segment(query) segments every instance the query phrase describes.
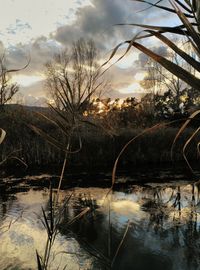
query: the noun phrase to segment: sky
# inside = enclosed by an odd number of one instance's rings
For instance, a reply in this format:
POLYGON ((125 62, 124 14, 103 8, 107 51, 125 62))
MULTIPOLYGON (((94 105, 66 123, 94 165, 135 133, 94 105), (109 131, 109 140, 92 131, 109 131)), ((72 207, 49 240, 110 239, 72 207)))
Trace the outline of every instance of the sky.
MULTIPOLYGON (((44 64, 49 60, 51 60, 54 54, 64 48, 69 46, 75 41, 82 37, 94 40, 101 56, 101 61, 107 60, 113 48, 121 42, 127 39, 130 39, 140 30, 129 26, 117 26, 114 24, 123 23, 137 23, 162 24, 159 22, 172 21, 166 13, 156 9, 150 9, 142 12, 138 12, 146 8, 146 5, 128 0, 27 0, 0 0, 0 50, 5 53, 8 63, 8 68, 21 68, 26 64, 29 58, 31 59, 29 66, 25 69, 13 75, 12 81, 18 83, 20 87, 20 92, 15 100, 30 105, 43 105, 48 98, 48 91, 44 89, 45 73, 44 64)), ((144 64, 147 58, 137 51, 132 50, 125 58, 108 70, 111 81, 111 86, 107 93, 112 97, 138 96, 144 91, 140 86, 139 82, 144 78, 144 64)), ((153 46, 150 42, 148 46, 153 46)), ((122 53, 120 49, 118 55, 122 53)))

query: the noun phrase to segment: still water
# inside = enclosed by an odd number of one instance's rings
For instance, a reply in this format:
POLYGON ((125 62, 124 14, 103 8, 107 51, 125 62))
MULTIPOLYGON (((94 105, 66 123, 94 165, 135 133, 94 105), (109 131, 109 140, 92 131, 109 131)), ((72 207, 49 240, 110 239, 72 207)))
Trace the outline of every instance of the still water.
MULTIPOLYGON (((52 249, 50 261, 50 269, 68 269, 72 270, 85 269, 123 269, 144 270, 149 269, 160 270, 187 270, 200 269, 200 216, 199 183, 173 182, 165 184, 151 183, 143 185, 132 185, 122 190, 114 191, 107 196, 108 189, 98 188, 78 188, 60 191, 60 202, 66 197, 72 196, 65 207, 56 238, 52 249), (86 214, 69 225, 69 221, 86 208, 90 210, 86 214)), ((43 256, 47 237, 47 233, 42 223, 42 206, 48 213, 49 193, 48 189, 30 187, 25 192, 0 192, 0 270, 10 269, 20 270, 37 269, 36 262, 36 250, 43 256)))

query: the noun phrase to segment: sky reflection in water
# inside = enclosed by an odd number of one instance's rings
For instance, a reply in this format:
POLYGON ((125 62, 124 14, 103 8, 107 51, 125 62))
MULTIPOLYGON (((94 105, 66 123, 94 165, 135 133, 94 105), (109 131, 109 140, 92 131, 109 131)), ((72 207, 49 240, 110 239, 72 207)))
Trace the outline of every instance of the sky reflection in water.
MULTIPOLYGON (((52 255, 64 251, 80 255, 61 253, 55 257, 50 269, 56 269, 57 265, 63 266, 67 264, 67 269, 106 269, 102 262, 91 257, 89 251, 100 251, 104 256, 112 261, 121 240, 127 227, 128 220, 130 223, 129 229, 112 269, 133 269, 138 270, 149 269, 172 269, 177 270, 200 269, 200 210, 198 186, 185 183, 176 184, 171 183, 166 185, 152 184, 141 186, 135 185, 124 191, 114 191, 106 201, 104 198, 108 190, 99 188, 75 188, 72 198, 65 210, 64 217, 57 236, 52 255), (79 221, 70 226, 70 232, 66 227, 67 221, 87 206, 93 209, 79 221), (111 247, 108 253, 109 242, 111 247)), ((45 247, 46 233, 40 220, 42 214, 41 205, 47 210, 48 204, 48 190, 37 190, 31 189, 27 192, 14 194, 0 195, 0 269, 36 269, 35 249, 42 254, 45 247)), ((61 199, 68 195, 72 191, 62 191, 61 199)))

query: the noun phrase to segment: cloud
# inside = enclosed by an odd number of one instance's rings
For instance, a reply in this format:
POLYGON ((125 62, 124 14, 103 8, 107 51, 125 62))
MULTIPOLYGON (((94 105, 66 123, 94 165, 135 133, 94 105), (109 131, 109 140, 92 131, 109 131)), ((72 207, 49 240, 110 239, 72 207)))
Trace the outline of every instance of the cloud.
MULTIPOLYGON (((147 64, 149 57, 143 53, 140 52, 138 55, 138 59, 135 61, 135 65, 139 67, 144 70, 146 70, 147 64)), ((153 52, 164 57, 166 57, 170 56, 170 52, 169 52, 168 48, 162 45, 158 44, 157 46, 154 46, 150 48, 153 52)))
MULTIPOLYGON (((134 6, 132 2, 128 0, 120 1, 122 0, 92 0, 91 3, 92 5, 84 7, 78 9, 76 13, 76 20, 72 24, 61 27, 51 36, 66 46, 72 41, 84 36, 88 38, 93 38, 97 44, 98 47, 102 49, 109 48, 111 44, 116 46, 116 40, 123 40, 132 36, 132 32, 131 28, 124 27, 118 26, 114 26, 115 24, 128 22, 129 20, 133 20, 132 11, 134 6)), ((133 19, 137 22, 141 16, 138 15, 133 19)), ((139 4, 135 3, 136 8, 139 8, 139 4)))
MULTIPOLYGON (((31 56, 31 61, 28 67, 24 70, 20 71, 20 74, 35 76, 39 75, 45 71, 44 64, 53 57, 54 53, 58 52, 61 48, 70 46, 73 42, 81 37, 94 39, 95 42, 101 54, 108 56, 111 49, 124 40, 133 38, 134 34, 141 30, 135 27, 125 26, 113 26, 119 23, 149 23, 153 20, 155 24, 160 20, 170 20, 170 16, 164 17, 165 12, 157 9, 152 9, 139 13, 135 13, 147 6, 145 4, 128 0, 91 0, 89 4, 82 6, 81 1, 77 0, 76 5, 72 5, 73 9, 73 20, 69 20, 67 25, 55 20, 57 24, 57 29, 45 36, 42 35, 31 40, 26 44, 19 43, 18 45, 10 46, 7 52, 8 64, 8 68, 20 68, 27 63, 27 59, 31 56)), ((138 73, 138 69, 142 69, 147 58, 144 54, 140 54, 136 49, 137 53, 133 57, 133 61, 130 57, 124 60, 124 65, 113 66, 110 71, 113 78, 113 83, 112 92, 114 96, 120 95, 119 89, 128 87, 128 85, 133 84, 135 80, 134 76, 138 73)), ((38 83, 29 87, 21 88, 21 92, 25 95, 41 96, 45 95, 44 89, 42 83, 38 83)), ((18 29, 27 30, 31 30, 32 24, 19 19, 17 20, 18 29)), ((164 47, 159 49, 164 53, 164 47)), ((67 10, 66 17, 70 13, 67 10)), ((52 7, 50 12, 53 12, 52 7)))
POLYGON ((119 67, 115 65, 109 70, 109 74, 108 75, 111 80, 111 87, 105 92, 106 96, 113 98, 123 98, 129 96, 136 96, 136 97, 140 96, 141 91, 141 87, 139 86, 139 82, 141 78, 142 69, 137 67, 133 65, 133 66, 126 69, 122 68, 119 67), (123 91, 120 90, 124 89, 123 90, 123 91))
MULTIPOLYGON (((32 0, 7 0, 2 3, 0 11, 1 25, 1 30, 0 32, 1 38, 5 43, 7 45, 12 44, 16 44, 20 42, 29 42, 29 40, 34 39, 41 35, 48 36, 50 32, 55 31, 57 27, 71 22, 74 18, 76 9, 80 7, 80 4, 73 0, 58 0, 54 1, 44 0, 34 0, 34 5, 32 0)), ((87 5, 88 5, 89 0, 82 0, 81 2, 81 6, 87 5)))
POLYGON ((93 38, 96 42, 99 48, 107 49, 118 44, 118 42, 123 41, 127 39, 131 39, 134 35, 136 33, 141 30, 141 28, 130 26, 116 26, 116 24, 125 23, 146 23, 155 24, 161 21, 165 24, 171 19, 168 13, 166 17, 166 11, 161 10, 156 8, 152 8, 142 12, 137 12, 148 6, 144 4, 128 0, 91 0, 91 5, 82 7, 78 9, 75 14, 76 18, 72 24, 63 26, 59 28, 51 36, 66 46, 73 40, 76 40, 81 37, 93 38))
POLYGON ((42 82, 38 82, 31 85, 32 86, 22 87, 20 88, 20 92, 21 92, 23 96, 26 96, 30 95, 34 97, 43 96, 43 97, 47 96, 47 93, 44 87, 44 81, 40 81, 42 82))
POLYGON ((41 75, 45 70, 45 66, 44 68, 45 63, 52 59, 54 55, 58 50, 61 46, 54 40, 48 39, 45 37, 40 37, 34 41, 30 44, 24 44, 26 45, 19 44, 15 46, 9 48, 9 50, 1 49, 1 43, 0 46, 0 52, 5 51, 7 65, 6 65, 8 69, 19 69, 26 65, 29 60, 30 62, 27 68, 22 70, 16 74, 23 74, 32 76, 35 75, 41 75))
MULTIPOLYGON (((54 32, 50 33, 50 37, 44 36, 40 36, 26 44, 19 43, 18 45, 10 46, 9 53, 9 62, 12 67, 17 66, 26 60, 27 56, 31 55, 31 62, 28 69, 24 71, 26 73, 30 71, 34 72, 40 72, 43 68, 44 63, 51 59, 54 53, 58 51, 62 46, 66 47, 70 46, 73 42, 81 37, 94 39, 97 46, 103 54, 105 54, 120 42, 133 37, 135 33, 140 30, 139 28, 127 26, 114 26, 115 24, 122 23, 129 23, 133 22, 138 23, 142 23, 151 20, 152 14, 149 9, 147 12, 136 13, 136 11, 143 9, 146 5, 128 0, 91 0, 91 5, 81 6, 74 11, 75 14, 73 22, 67 24, 59 27, 59 22, 58 27, 54 32)), ((16 24, 22 27, 31 28, 30 24, 17 19, 16 24)), ((162 11, 155 9, 150 9, 154 11, 153 17, 158 19, 162 15, 162 11)), ((77 5, 80 5, 79 1, 75 1, 77 5)))

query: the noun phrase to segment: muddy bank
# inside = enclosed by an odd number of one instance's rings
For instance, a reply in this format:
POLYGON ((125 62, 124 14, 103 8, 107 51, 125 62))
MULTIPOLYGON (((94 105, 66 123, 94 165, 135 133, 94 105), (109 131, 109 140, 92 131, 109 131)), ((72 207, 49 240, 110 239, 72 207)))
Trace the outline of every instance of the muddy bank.
MULTIPOLYGON (((114 190, 122 189, 123 188, 128 189, 130 185, 137 184, 141 184, 145 185, 150 182, 158 183, 175 182, 173 181, 180 182, 185 181, 186 178, 188 182, 189 181, 198 181, 200 176, 197 170, 194 175, 188 174, 183 170, 181 166, 175 170, 171 168, 154 168, 154 170, 141 168, 141 170, 129 172, 127 171, 117 171, 115 184, 114 186, 114 190)), ((35 171, 31 170, 24 172, 17 171, 15 175, 14 173, 6 177, 1 176, 0 181, 0 193, 9 192, 13 193, 18 192, 22 192, 26 191, 30 189, 30 187, 45 188, 43 187, 49 188, 50 184, 55 188, 57 188, 60 179, 59 174, 53 173, 55 174, 49 173, 44 169, 42 170, 40 167, 40 171, 35 171)), ((75 187, 98 187, 107 188, 111 186, 112 178, 111 172, 87 173, 88 172, 76 173, 67 173, 66 171, 62 182, 61 189, 67 189, 75 187)))

